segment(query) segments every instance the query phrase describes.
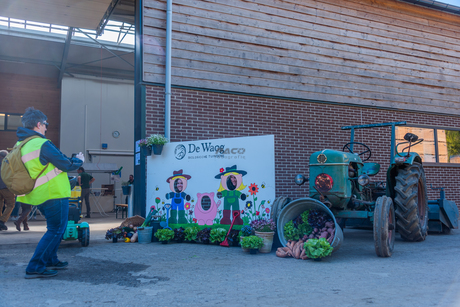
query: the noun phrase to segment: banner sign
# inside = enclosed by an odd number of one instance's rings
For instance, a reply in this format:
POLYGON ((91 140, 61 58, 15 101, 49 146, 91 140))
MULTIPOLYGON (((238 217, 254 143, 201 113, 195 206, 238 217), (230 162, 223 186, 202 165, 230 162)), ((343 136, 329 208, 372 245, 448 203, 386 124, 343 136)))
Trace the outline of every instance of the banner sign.
POLYGON ((164 146, 161 155, 154 155, 147 157, 147 204, 146 213, 153 205, 162 217, 162 221, 167 222, 170 228, 186 227, 193 224, 201 228, 217 224, 230 226, 232 222, 236 225, 248 224, 253 220, 261 218, 269 218, 271 207, 275 194, 274 135, 262 136, 169 143, 164 146))

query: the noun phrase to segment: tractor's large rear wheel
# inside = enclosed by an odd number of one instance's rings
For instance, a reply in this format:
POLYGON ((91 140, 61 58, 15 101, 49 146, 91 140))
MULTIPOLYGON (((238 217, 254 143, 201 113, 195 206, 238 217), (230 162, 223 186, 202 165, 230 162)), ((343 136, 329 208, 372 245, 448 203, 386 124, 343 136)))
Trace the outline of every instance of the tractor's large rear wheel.
POLYGON ((393 251, 395 238, 395 212, 392 200, 390 197, 384 196, 380 196, 376 201, 374 212, 374 216, 373 229, 375 249, 377 256, 382 257, 390 257, 393 251))
POLYGON ((414 164, 405 166, 399 170, 396 177, 395 196, 394 202, 395 204, 397 229, 403 239, 409 241, 421 241, 425 240, 427 234, 428 214, 428 204, 425 175, 422 164, 414 162, 414 164))

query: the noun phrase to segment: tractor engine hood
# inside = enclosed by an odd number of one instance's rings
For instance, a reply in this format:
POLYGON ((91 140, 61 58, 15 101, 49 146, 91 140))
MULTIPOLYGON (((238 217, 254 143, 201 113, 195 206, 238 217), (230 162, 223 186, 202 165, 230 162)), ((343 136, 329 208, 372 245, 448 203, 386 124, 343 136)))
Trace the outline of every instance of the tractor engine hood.
POLYGON ((358 155, 346 152, 327 149, 313 153, 310 157, 309 172, 309 193, 310 197, 320 200, 325 197, 332 205, 332 208, 341 209, 345 209, 352 195, 352 187, 348 173, 348 167, 351 162, 357 163, 358 167, 362 168, 363 164, 362 160, 358 155))

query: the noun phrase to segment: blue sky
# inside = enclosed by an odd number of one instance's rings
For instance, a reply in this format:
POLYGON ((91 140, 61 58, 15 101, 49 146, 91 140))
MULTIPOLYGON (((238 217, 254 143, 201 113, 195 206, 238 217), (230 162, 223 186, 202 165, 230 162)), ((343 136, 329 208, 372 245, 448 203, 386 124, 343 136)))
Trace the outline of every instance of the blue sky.
POLYGON ((436 0, 443 3, 445 3, 450 4, 458 6, 460 6, 460 0, 436 0))

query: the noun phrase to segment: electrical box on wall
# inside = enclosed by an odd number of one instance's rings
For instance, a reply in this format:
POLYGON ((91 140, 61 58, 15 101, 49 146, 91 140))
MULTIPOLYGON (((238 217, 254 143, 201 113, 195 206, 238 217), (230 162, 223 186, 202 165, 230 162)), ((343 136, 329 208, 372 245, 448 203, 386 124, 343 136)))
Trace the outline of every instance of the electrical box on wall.
POLYGON ((108 144, 106 143, 102 143, 101 146, 102 149, 106 150, 108 148, 108 144))

